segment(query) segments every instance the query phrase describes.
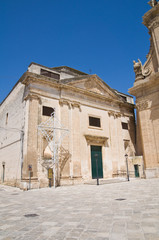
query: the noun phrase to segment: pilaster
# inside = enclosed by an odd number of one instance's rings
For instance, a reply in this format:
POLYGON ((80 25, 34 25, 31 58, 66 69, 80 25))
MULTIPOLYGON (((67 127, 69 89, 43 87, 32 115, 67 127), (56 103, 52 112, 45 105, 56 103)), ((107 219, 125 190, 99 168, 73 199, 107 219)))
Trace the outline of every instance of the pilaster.
POLYGON ((28 101, 29 105, 28 116, 28 123, 27 142, 26 153, 24 157, 23 167, 22 178, 24 179, 28 179, 29 177, 28 165, 32 165, 32 171, 31 175, 32 179, 36 180, 37 178, 37 170, 38 152, 38 128, 37 130, 38 122, 38 110, 40 98, 37 96, 33 94, 29 94, 25 100, 28 101))

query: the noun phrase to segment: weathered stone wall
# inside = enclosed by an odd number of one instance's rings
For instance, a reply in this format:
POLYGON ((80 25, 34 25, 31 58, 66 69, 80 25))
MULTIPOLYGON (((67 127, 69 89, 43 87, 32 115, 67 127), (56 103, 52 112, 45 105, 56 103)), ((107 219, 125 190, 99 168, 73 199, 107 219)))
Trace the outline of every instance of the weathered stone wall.
POLYGON ((4 182, 10 184, 14 184, 19 181, 20 181, 21 177, 21 163, 23 156, 21 144, 22 144, 23 138, 20 130, 24 130, 25 120, 25 101, 23 101, 23 96, 25 87, 23 84, 19 83, 18 84, 3 103, 2 104, 0 108, 0 167, 1 181, 5 180, 4 181, 4 182), (5 167, 2 167, 4 163, 5 167), (3 177, 3 173, 4 175, 4 180, 3 177))
MULTIPOLYGON (((159 90, 156 85, 155 92, 154 89, 150 87, 149 92, 151 88, 152 93, 145 91, 144 104, 143 103, 143 98, 138 98, 138 107, 141 130, 142 141, 143 147, 143 151, 145 163, 145 167, 149 173, 151 170, 151 174, 147 173, 147 178, 150 174, 152 177, 152 172, 151 167, 152 169, 158 169, 159 167, 159 112, 158 108, 159 104, 159 99, 158 94, 159 90)), ((158 175, 158 172, 154 171, 154 177, 158 175)))

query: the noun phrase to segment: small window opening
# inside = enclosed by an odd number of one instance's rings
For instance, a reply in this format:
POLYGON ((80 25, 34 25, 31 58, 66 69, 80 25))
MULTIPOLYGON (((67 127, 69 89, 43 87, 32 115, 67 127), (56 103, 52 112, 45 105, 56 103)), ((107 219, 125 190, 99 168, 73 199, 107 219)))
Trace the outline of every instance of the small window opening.
POLYGON ((6 115, 6 126, 8 123, 8 112, 6 115))
POLYGON ((128 130, 128 123, 123 122, 121 123, 122 125, 122 129, 128 130))
POLYGON ((127 101, 127 97, 123 96, 120 97, 125 101, 127 101))
POLYGON ((2 173, 2 182, 4 182, 5 178, 5 162, 2 162, 3 171, 2 169, 3 172, 2 173))
POLYGON ((54 108, 43 106, 43 108, 42 115, 45 116, 51 116, 52 113, 54 113, 54 108))
POLYGON ((100 127, 101 127, 101 125, 100 118, 93 117, 89 117, 89 126, 100 127))
POLYGON ((61 79, 60 78, 60 75, 53 72, 48 71, 43 69, 41 69, 41 75, 43 75, 48 77, 53 78, 57 80, 61 79))

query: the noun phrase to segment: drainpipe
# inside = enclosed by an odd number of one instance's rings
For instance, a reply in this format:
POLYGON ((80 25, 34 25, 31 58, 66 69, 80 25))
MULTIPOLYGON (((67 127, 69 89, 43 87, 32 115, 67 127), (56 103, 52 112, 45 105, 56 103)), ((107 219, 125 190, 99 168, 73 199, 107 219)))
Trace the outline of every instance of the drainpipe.
POLYGON ((23 145, 24 137, 24 133, 25 132, 21 131, 20 136, 20 154, 21 152, 20 156, 21 168, 21 179, 22 181, 22 176, 23 162, 23 145))

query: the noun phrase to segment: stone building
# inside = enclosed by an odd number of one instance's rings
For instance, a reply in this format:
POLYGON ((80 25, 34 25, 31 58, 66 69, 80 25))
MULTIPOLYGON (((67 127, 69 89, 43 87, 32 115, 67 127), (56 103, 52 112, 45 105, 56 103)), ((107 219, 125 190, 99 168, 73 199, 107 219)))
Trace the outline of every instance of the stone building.
MULTIPOLYGON (((56 113, 56 117, 61 124, 57 134, 61 136, 60 127, 62 126, 69 131, 58 148, 58 165, 56 164, 56 184, 71 184, 88 181, 97 177, 106 179, 116 176, 123 176, 126 172, 125 154, 127 153, 131 160, 135 155, 135 123, 133 97, 119 92, 111 88, 96 75, 90 75, 68 67, 61 67, 49 68, 35 63, 31 63, 28 68, 27 72, 24 73, 12 90, 0 106, 0 165, 1 181, 18 186, 25 189, 29 180, 29 172, 31 172, 31 187, 35 188, 48 186, 50 177, 50 184, 53 184, 52 167, 52 153, 49 146, 53 140, 48 141, 47 137, 41 134, 38 127, 55 118, 50 116, 52 112, 56 113)), ((47 129, 48 134, 52 131, 47 129)), ((134 175, 133 167, 132 171, 134 175)))
POLYGON ((126 177, 127 172, 125 155, 127 154, 128 166, 131 177, 159 177, 159 2, 155 0, 149 2, 152 8, 143 16, 143 23, 148 28, 150 36, 150 50, 144 65, 139 61, 134 63, 134 69, 136 77, 133 87, 129 89, 129 93, 136 96, 137 124, 135 127, 134 107, 133 98, 130 96, 119 92, 111 88, 102 80, 96 75, 90 75, 66 66, 50 68, 34 63, 30 64, 27 71, 22 76, 0 106, 0 166, 1 182, 18 186, 26 189, 31 178, 31 188, 46 187, 55 183, 60 185, 86 182, 98 177, 104 179, 121 176, 126 177), (68 134, 62 139, 63 133, 68 134))
POLYGON ((147 178, 155 177, 159 177, 159 2, 155 1, 150 1, 149 3, 152 7, 143 17, 143 24, 148 28, 150 36, 150 50, 147 56, 147 60, 143 66, 140 60, 138 58, 138 62, 134 62, 134 69, 136 76, 135 82, 133 87, 129 89, 129 93, 136 96, 137 120, 137 155, 143 155, 145 167, 145 173, 147 178))

